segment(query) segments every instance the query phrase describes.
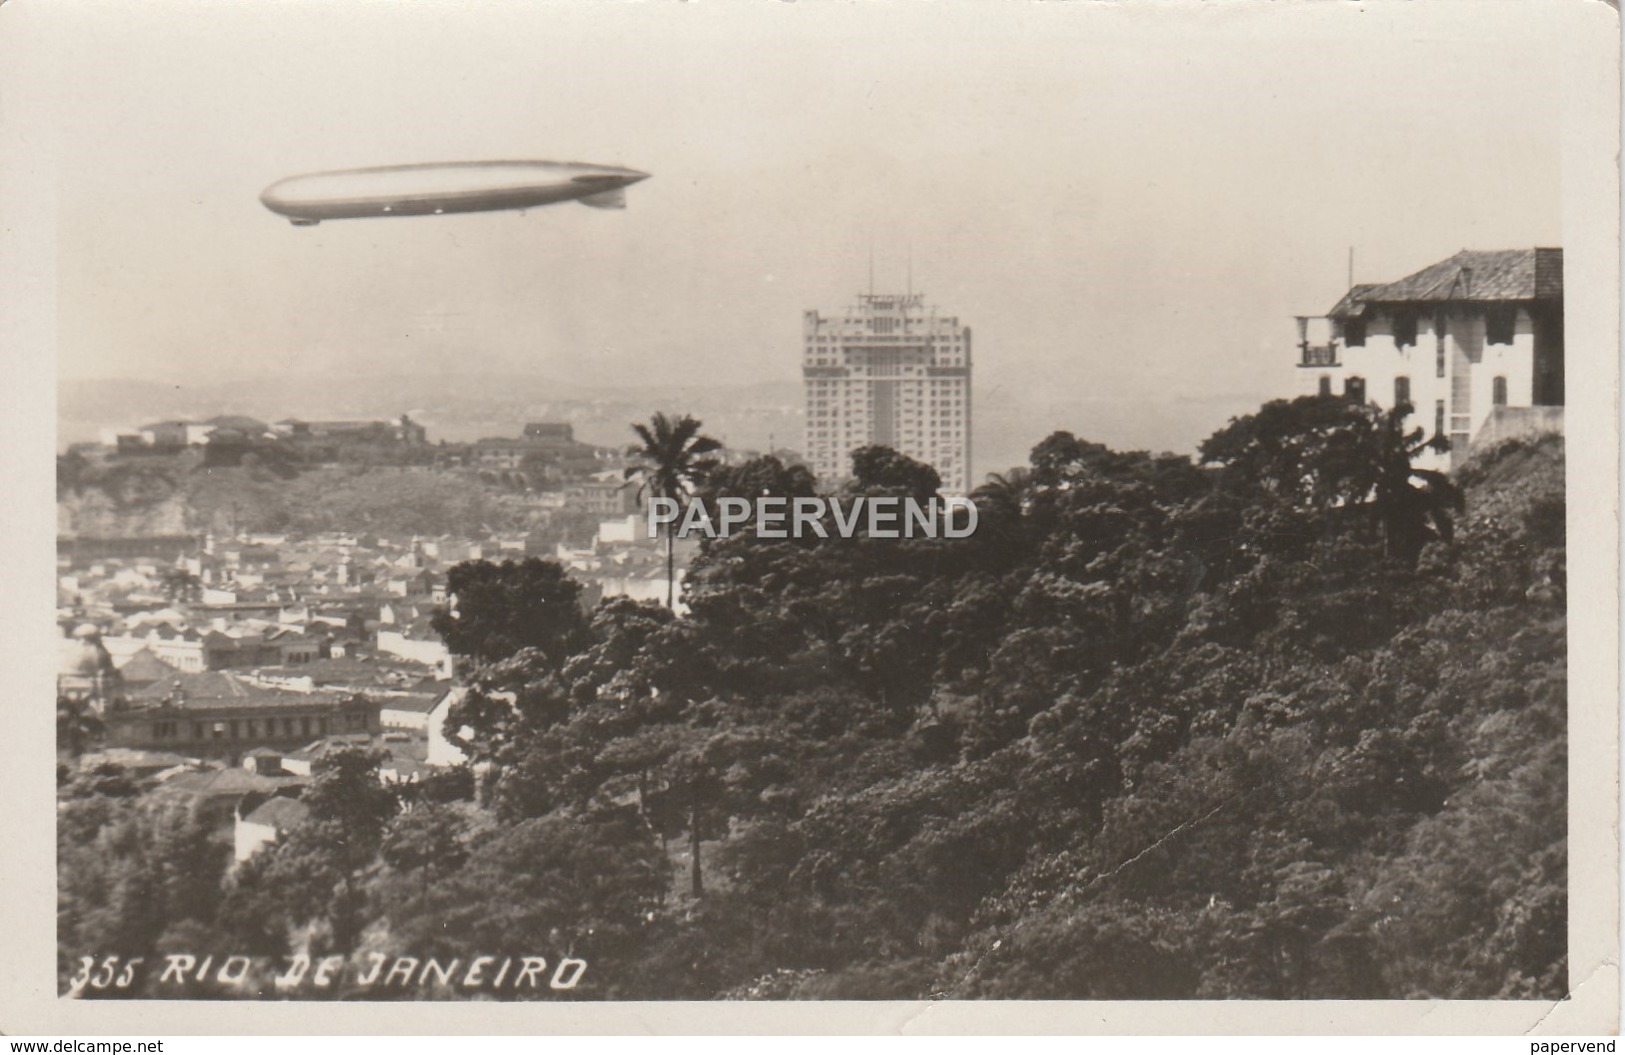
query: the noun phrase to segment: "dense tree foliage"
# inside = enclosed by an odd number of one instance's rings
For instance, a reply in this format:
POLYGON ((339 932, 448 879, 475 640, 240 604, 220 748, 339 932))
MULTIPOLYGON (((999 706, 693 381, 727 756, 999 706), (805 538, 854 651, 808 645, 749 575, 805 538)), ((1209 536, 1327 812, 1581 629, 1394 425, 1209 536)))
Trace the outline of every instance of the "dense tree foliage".
POLYGON ((565 575, 559 564, 534 558, 516 562, 473 561, 454 566, 448 574, 447 592, 457 599, 454 609, 438 611, 431 622, 455 655, 481 661, 501 660, 527 648, 539 650, 552 663, 561 663, 580 643, 586 623, 577 603, 582 587, 565 575))
MULTIPOLYGON (((317 819, 173 918, 165 927, 205 918, 270 947, 305 928, 393 953, 468 955, 540 943, 593 964, 576 996, 628 998, 1558 998, 1566 990, 1566 576, 1561 438, 1505 443, 1446 478, 1414 469, 1418 440, 1389 415, 1329 399, 1273 404, 1220 430, 1198 460, 1116 451, 1058 432, 977 492, 983 526, 967 539, 729 537, 704 541, 684 587, 690 614, 616 598, 577 623, 563 573, 513 565, 467 570, 454 648, 473 659, 453 725, 484 775, 482 803, 421 796, 399 809, 330 803, 338 774, 307 793, 317 819)), ((64 784, 65 854, 130 837, 147 800, 107 771, 64 784)), ((214 881, 200 850, 180 875, 152 875, 112 850, 64 887, 111 903, 163 885, 214 881)), ((848 486, 855 493, 933 496, 935 473, 893 452, 869 449, 848 486)), ((713 472, 704 485, 712 495, 808 494, 806 475, 767 458, 713 472)), ((74 909, 65 919, 64 948, 117 920, 74 909)), ((341 772, 365 783, 364 757, 341 772)))
POLYGON ((59 788, 57 828, 59 968, 65 981, 83 968, 83 957, 155 960, 157 956, 200 933, 209 933, 223 896, 223 883, 231 852, 229 842, 194 804, 152 792, 114 766, 101 766, 80 773, 59 788))

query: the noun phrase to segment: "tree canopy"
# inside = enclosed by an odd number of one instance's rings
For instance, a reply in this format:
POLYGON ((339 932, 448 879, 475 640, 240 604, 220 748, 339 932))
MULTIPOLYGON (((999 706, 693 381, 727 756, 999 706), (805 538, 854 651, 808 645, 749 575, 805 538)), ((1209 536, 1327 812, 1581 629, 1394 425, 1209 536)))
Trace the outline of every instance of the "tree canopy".
MULTIPOLYGON (((156 947, 165 928, 212 926, 269 949, 302 925, 335 946, 454 956, 540 944, 590 961, 578 998, 1559 998, 1566 990, 1566 576, 1561 438, 1509 443, 1473 457, 1449 479, 1414 468, 1420 437, 1376 409, 1314 399, 1269 405, 1224 427, 1192 458, 1113 450, 1062 432, 1041 441, 1028 462, 978 488, 984 527, 966 539, 761 538, 749 533, 706 541, 687 574, 684 617, 661 605, 611 598, 583 617, 568 576, 547 562, 468 565, 451 579, 458 612, 437 622, 461 656, 466 695, 449 723, 486 775, 482 800, 379 794, 367 755, 338 757, 305 793, 313 820, 224 880, 182 815, 150 814, 149 793, 112 773, 80 772, 63 784, 65 948, 90 940, 156 947), (169 888, 161 925, 125 935, 105 909, 169 888), (139 847, 155 831, 190 848, 179 871, 156 872, 139 847)), ((859 460, 853 490, 930 497, 941 484, 927 466, 876 448, 859 460)), ((703 485, 716 495, 803 494, 805 474, 770 457, 712 472, 703 485)))
POLYGON ((537 649, 554 663, 560 663, 583 641, 586 621, 579 604, 581 585, 568 577, 560 564, 532 557, 518 562, 471 561, 453 566, 448 574, 447 591, 455 600, 453 607, 436 612, 431 623, 453 654, 479 661, 501 660, 525 648, 537 649))

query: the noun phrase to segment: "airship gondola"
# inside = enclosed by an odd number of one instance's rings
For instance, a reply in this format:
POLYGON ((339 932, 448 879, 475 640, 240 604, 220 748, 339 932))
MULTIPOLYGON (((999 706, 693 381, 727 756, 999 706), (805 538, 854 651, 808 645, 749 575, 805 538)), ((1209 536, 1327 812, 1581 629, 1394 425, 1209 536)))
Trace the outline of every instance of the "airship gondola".
POLYGON ((532 161, 500 161, 400 165, 316 173, 287 178, 270 185, 259 198, 270 211, 288 218, 295 226, 310 226, 325 220, 515 210, 573 200, 597 208, 625 208, 625 188, 646 178, 649 174, 628 168, 570 162, 532 161))

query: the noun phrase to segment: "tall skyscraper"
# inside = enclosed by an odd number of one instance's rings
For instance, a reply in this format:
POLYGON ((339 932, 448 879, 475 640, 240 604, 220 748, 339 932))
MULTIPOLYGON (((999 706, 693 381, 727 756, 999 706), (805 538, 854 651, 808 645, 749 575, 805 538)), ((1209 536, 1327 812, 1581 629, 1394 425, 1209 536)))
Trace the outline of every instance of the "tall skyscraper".
POLYGON ((831 317, 809 309, 804 316, 803 378, 806 397, 806 451, 816 474, 827 487, 851 475, 851 451, 867 444, 885 445, 932 466, 940 473, 944 493, 963 494, 968 490, 971 448, 971 331, 956 318, 939 315, 935 307, 926 307, 923 294, 860 295, 856 304, 831 317))

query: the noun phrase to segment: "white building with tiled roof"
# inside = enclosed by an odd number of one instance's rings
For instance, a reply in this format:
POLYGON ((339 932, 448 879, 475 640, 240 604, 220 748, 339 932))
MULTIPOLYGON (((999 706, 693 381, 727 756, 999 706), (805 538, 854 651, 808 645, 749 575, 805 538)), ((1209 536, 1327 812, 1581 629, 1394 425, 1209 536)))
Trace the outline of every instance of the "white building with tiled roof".
POLYGON ((1336 394, 1390 408, 1404 402, 1414 407, 1409 423, 1450 441, 1450 454, 1426 454, 1418 464, 1446 469, 1478 439, 1561 430, 1564 397, 1563 254, 1559 247, 1490 251, 1465 250, 1394 282, 1354 285, 1324 317, 1300 316, 1296 395, 1336 394))

